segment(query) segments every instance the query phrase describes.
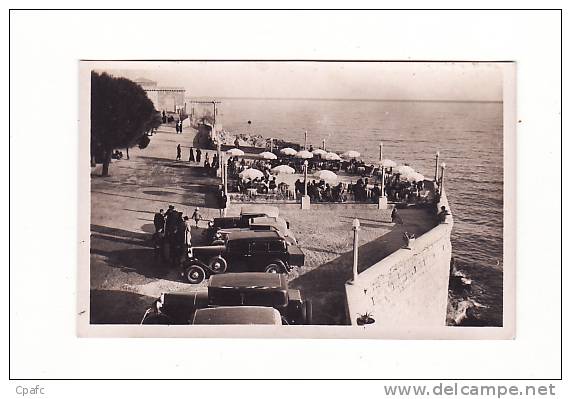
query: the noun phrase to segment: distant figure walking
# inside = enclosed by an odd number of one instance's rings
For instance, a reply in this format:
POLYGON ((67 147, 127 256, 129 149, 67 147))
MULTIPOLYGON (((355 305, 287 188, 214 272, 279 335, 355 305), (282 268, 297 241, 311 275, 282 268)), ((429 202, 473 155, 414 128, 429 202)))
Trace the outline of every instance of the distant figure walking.
POLYGON ((391 215, 392 222, 398 224, 403 224, 402 218, 401 217, 396 208, 393 208, 391 215))
POLYGON ((193 147, 190 147, 189 160, 189 162, 194 162, 195 160, 194 152, 193 147))
POLYGON ((177 153, 176 160, 181 160, 181 147, 179 143, 177 146, 177 153))
POLYGON ((160 208, 160 211, 154 215, 154 224, 156 232, 157 233, 163 232, 164 231, 165 223, 165 219, 164 210, 160 208))
POLYGON ((162 123, 165 124, 167 123, 167 119, 165 111, 163 109, 162 114, 162 123))
POLYGON ((185 232, 185 241, 186 249, 190 248, 191 246, 191 224, 190 220, 188 216, 184 216, 185 232))
POLYGON ((197 228, 199 220, 202 220, 202 217, 199 211, 199 210, 198 206, 194 211, 191 217, 195 222, 197 228))
POLYGON ((178 119, 175 124, 175 128, 176 134, 179 134, 180 132, 180 128, 178 119))
POLYGON ((179 123, 179 129, 178 127, 179 133, 180 134, 184 133, 183 132, 183 127, 182 120, 179 120, 178 125, 179 123))
POLYGON ((196 160, 199 164, 201 161, 202 152, 200 148, 198 148, 196 152, 196 160))
POLYGON ((438 214, 438 217, 439 223, 445 223, 446 221, 446 219, 449 214, 449 213, 445 206, 441 206, 440 211, 438 214))
POLYGON ((220 215, 220 217, 225 216, 227 205, 227 201, 228 199, 226 194, 222 186, 219 186, 219 190, 217 196, 217 202, 220 215))

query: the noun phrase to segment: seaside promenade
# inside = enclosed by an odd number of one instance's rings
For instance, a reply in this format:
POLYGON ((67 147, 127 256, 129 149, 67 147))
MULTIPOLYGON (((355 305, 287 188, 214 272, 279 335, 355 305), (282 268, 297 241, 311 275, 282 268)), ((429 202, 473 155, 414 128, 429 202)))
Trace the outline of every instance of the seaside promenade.
MULTIPOLYGON (((154 232, 153 215, 160 209, 167 209, 169 203, 189 217, 197 206, 205 220, 218 216, 214 194, 220 179, 207 175, 203 167, 187 160, 196 132, 186 127, 183 134, 176 134, 172 128, 160 127, 145 150, 130 149, 130 159, 114 160, 110 167, 110 177, 100 178, 100 166, 92 170, 91 185, 91 323, 138 323, 147 307, 162 292, 181 290, 193 290, 199 287, 182 282, 177 270, 156 258, 150 239, 154 232), (177 143, 182 146, 182 161, 175 161, 177 143)), ((426 209, 404 209, 399 211, 404 224, 393 225, 390 221, 390 211, 381 211, 371 204, 312 204, 311 210, 301 212, 299 204, 278 205, 281 215, 290 222, 291 228, 306 256, 306 266, 289 274, 290 286, 300 289, 314 304, 314 323, 319 324, 345 324, 344 283, 351 278, 352 259, 352 219, 359 218, 361 222, 359 261, 359 272, 403 246, 402 236, 405 231, 419 236, 436 225, 435 217, 426 209)), ((203 222, 193 230, 193 243, 197 243, 207 223, 203 222)), ((239 214, 239 204, 228 209, 228 215, 239 214)))

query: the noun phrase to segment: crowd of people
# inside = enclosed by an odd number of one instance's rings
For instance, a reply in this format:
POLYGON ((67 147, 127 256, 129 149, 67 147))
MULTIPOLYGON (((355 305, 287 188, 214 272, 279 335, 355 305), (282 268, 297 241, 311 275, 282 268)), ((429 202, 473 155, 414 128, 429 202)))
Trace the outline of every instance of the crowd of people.
POLYGON ((155 229, 155 233, 153 239, 156 252, 165 260, 169 261, 174 265, 181 260, 191 246, 192 238, 191 230, 192 226, 192 219, 198 227, 198 223, 202 218, 199 208, 196 208, 190 218, 187 216, 183 216, 183 212, 177 211, 173 205, 169 205, 166 212, 162 209, 155 213, 153 222, 155 229))

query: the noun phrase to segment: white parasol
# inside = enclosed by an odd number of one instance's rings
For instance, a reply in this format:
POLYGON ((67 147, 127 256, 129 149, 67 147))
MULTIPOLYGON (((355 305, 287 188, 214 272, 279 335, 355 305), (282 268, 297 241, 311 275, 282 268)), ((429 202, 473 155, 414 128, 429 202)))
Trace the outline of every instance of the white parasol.
POLYGON ((358 152, 353 150, 351 150, 342 154, 342 157, 346 159, 353 159, 358 158, 362 155, 358 152))
POLYGON ((263 177, 264 175, 261 171, 253 168, 249 168, 239 173, 240 178, 244 180, 249 179, 254 179, 263 177))
POLYGON ((301 150, 303 151, 299 151, 295 156, 298 158, 306 159, 313 158, 313 153, 306 150, 301 150))
POLYGON ((273 173, 282 174, 291 174, 295 173, 295 169, 287 165, 280 165, 271 169, 271 170, 273 173))
POLYGON ((331 161, 339 160, 341 159, 338 154, 337 154, 333 152, 330 152, 326 154, 325 157, 326 160, 333 160, 331 161))
POLYGON ((322 156, 328 153, 326 152, 328 151, 326 151, 322 149, 316 149, 311 152, 315 155, 322 156))
POLYGON ((411 167, 407 165, 400 165, 395 168, 397 169, 393 169, 393 172, 396 173, 403 175, 409 175, 415 173, 414 169, 411 167))
POLYGON ((410 180, 417 182, 424 181, 425 179, 424 175, 421 174, 417 172, 416 172, 410 175, 409 174, 410 180))
POLYGON ((389 159, 383 159, 383 160, 379 162, 379 166, 382 166, 386 168, 392 168, 397 166, 396 162, 393 161, 389 159))
POLYGON ((321 170, 323 171, 316 172, 315 175, 318 178, 327 182, 334 182, 336 181, 338 177, 334 172, 327 170, 321 170))
POLYGON ((289 155, 292 156, 297 154, 297 151, 295 149, 288 147, 281 149, 280 152, 281 153, 285 155, 289 155))
POLYGON ((271 152, 265 151, 261 153, 260 152, 259 156, 264 159, 270 160, 277 159, 277 156, 271 152))
POLYGON ((232 156, 240 156, 244 155, 244 152, 241 150, 237 148, 232 148, 226 151, 226 153, 227 155, 232 156))

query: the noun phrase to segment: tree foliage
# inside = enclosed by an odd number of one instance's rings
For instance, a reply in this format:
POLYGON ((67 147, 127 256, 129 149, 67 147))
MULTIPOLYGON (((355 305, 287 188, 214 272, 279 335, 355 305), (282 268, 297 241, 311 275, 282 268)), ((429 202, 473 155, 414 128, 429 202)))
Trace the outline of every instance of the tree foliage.
POLYGON ((107 175, 109 162, 113 150, 119 148, 128 148, 137 145, 141 148, 145 148, 149 143, 147 132, 159 126, 161 122, 160 114, 156 111, 152 102, 147 96, 144 90, 137 84, 129 79, 113 77, 105 73, 99 74, 92 71, 91 76, 91 144, 92 156, 103 161, 103 175, 107 175))

